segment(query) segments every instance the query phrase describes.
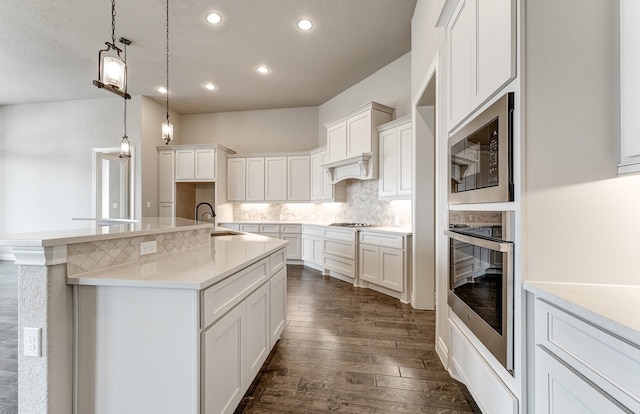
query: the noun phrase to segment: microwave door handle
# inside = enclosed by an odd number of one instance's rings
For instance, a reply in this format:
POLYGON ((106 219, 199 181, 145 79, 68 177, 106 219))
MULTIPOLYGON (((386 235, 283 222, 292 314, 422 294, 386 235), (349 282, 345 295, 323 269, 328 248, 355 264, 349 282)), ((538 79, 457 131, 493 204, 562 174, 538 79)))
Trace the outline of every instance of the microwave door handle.
POLYGON ((455 240, 474 245, 486 248, 492 250, 502 252, 511 252, 513 244, 510 242, 502 242, 494 241, 476 237, 466 235, 454 232, 449 230, 445 230, 445 234, 449 237, 455 240))

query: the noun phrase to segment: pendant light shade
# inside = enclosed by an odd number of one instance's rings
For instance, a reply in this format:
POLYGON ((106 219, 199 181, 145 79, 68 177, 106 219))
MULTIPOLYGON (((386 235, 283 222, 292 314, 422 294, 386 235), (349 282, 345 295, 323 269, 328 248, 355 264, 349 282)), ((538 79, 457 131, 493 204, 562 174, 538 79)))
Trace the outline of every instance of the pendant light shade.
POLYGON ((119 157, 122 158, 130 158, 131 156, 131 151, 130 142, 127 136, 125 134, 125 137, 124 135, 120 144, 120 153, 119 157))
POLYGON ((173 124, 172 124, 167 121, 167 122, 162 123, 162 138, 165 142, 165 144, 169 144, 169 143, 173 138, 173 124))
MULTIPOLYGON (((131 97, 127 92, 127 71, 126 60, 121 57, 122 50, 115 45, 115 0, 112 0, 111 16, 112 26, 111 42, 105 42, 107 48, 99 51, 98 62, 98 80, 94 80, 93 84, 99 88, 105 89, 127 99, 131 99, 131 97)), ((128 40, 120 37, 120 42, 126 45, 132 43, 128 40)))

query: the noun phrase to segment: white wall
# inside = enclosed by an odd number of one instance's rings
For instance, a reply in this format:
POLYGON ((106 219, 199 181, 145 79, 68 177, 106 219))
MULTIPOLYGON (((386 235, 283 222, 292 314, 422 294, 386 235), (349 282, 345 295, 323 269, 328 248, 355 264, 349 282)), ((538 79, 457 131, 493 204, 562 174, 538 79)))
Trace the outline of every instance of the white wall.
POLYGON ((530 280, 625 284, 639 284, 637 235, 640 231, 640 176, 616 178, 619 144, 618 3, 608 0, 570 1, 537 0, 526 4, 526 117, 525 140, 526 196, 525 200, 526 278, 530 280), (572 21, 567 25, 567 15, 572 21))
POLYGON ((318 123, 318 107, 312 107, 218 113, 182 115, 181 119, 182 123, 179 144, 197 144, 216 143, 227 147, 239 153, 254 152, 298 151, 309 150, 318 147, 317 127, 318 123))
POLYGON ((411 85, 411 51, 402 56, 368 77, 332 98, 318 107, 318 139, 319 145, 326 145, 326 129, 323 124, 371 101, 395 108, 393 118, 396 119, 411 113, 410 89, 411 85))
MULTIPOLYGON (((123 134, 123 100, 116 97, 102 99, 83 100, 6 106, 0 106, 0 234, 72 228, 82 226, 81 222, 72 222, 71 217, 92 217, 92 147, 118 147, 123 134)), ((128 136, 133 146, 138 150, 141 144, 140 131, 140 97, 134 97, 128 104, 128 136)), ((140 189, 141 179, 140 168, 136 170, 136 186, 140 189)), ((135 164, 140 165, 140 155, 138 151, 135 164)), ((139 207, 135 217, 140 217, 139 207)))

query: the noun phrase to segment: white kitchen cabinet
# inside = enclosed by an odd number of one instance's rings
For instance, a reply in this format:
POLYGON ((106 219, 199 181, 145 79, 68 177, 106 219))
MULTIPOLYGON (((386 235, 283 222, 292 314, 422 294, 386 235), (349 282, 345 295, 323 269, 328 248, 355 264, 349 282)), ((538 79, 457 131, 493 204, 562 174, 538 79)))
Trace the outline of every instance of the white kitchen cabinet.
POLYGON ((364 155, 369 155, 363 160, 367 164, 372 156, 377 161, 378 139, 377 126, 390 121, 394 109, 375 102, 371 102, 325 124, 327 131, 327 139, 328 163, 331 164, 330 173, 335 176, 335 168, 349 168, 343 171, 349 175, 358 174, 369 179, 374 179, 378 170, 375 161, 372 169, 364 168, 364 164, 358 165, 364 155), (349 164, 342 165, 341 161, 345 161, 349 164), (359 167, 353 171, 354 166, 359 167))
POLYGON ((289 243, 287 246, 287 260, 301 260, 301 256, 302 240, 300 234, 294 234, 280 233, 280 239, 288 241, 289 243))
POLYGON ((158 216, 161 217, 175 217, 175 203, 165 202, 160 202, 158 208, 159 208, 159 212, 158 216))
POLYGON ((379 199, 386 199, 410 198, 412 194, 412 175, 413 153, 411 116, 407 116, 402 118, 380 126, 378 126, 380 151, 379 156, 380 167, 379 168, 380 175, 379 182, 379 199))
POLYGON ((447 26, 449 55, 449 99, 448 118, 449 130, 453 129, 515 77, 516 69, 515 52, 516 36, 515 23, 516 9, 515 0, 460 0, 447 26))
POLYGON ((620 148, 621 153, 618 175, 640 172, 640 117, 637 116, 640 105, 640 82, 638 75, 640 68, 640 58, 637 52, 640 48, 640 27, 637 23, 640 19, 640 3, 636 0, 620 0, 620 7, 620 135, 621 139, 620 148))
POLYGON ((410 275, 410 236, 384 232, 361 231, 359 235, 359 285, 371 288, 393 296, 405 302, 409 300, 409 291, 408 287, 410 275))
POLYGON ((158 199, 160 203, 175 203, 175 152, 172 150, 162 150, 158 152, 158 199))
POLYGON ((245 201, 265 201, 265 157, 252 157, 250 158, 246 158, 246 194, 245 201))
POLYGON ((264 166, 265 170, 264 177, 265 182, 264 187, 265 201, 282 201, 287 199, 287 157, 283 156, 277 157, 264 157, 264 166))
POLYGON ((230 201, 244 201, 246 197, 246 158, 229 158, 227 161, 227 199, 230 201))
POLYGON ((286 286, 286 268, 282 268, 271 278, 270 283, 270 334, 271 348, 273 347, 279 338, 285 327, 287 322, 286 311, 286 295, 287 291, 286 286))
POLYGON ((317 269, 321 268, 323 265, 323 253, 324 245, 323 231, 322 227, 312 226, 302 226, 302 259, 305 263, 305 265, 309 265, 317 269))
POLYGON ((244 302, 232 310, 203 333, 202 347, 203 357, 203 380, 202 385, 203 405, 203 413, 210 414, 233 413, 243 396, 246 382, 244 360, 245 352, 243 348, 244 344, 243 338, 246 334, 245 319, 246 307, 244 302))
POLYGON ((200 148, 198 149, 179 149, 175 151, 176 157, 176 181, 215 181, 216 177, 216 170, 215 166, 216 156, 215 148, 200 148))
POLYGON ((246 357, 245 359, 246 365, 244 369, 249 378, 254 378, 259 372, 271 349, 271 329, 270 325, 272 315, 270 315, 270 283, 265 283, 246 299, 246 334, 245 349, 246 357))
POLYGON ((311 152, 310 159, 310 200, 318 202, 323 201, 331 202, 338 201, 346 201, 346 187, 345 183, 331 184, 328 173, 321 165, 328 161, 328 156, 326 147, 322 147, 311 152))
POLYGON ((570 413, 623 413, 640 412, 640 382, 637 374, 640 369, 640 344, 620 338, 617 334, 608 331, 599 325, 598 321, 607 319, 603 317, 592 319, 586 314, 576 315, 541 298, 530 295, 529 299, 533 301, 534 327, 533 343, 531 347, 534 351, 533 366, 534 385, 531 389, 535 414, 570 413))
POLYGON ((289 201, 310 201, 310 157, 307 155, 301 155, 297 156, 287 156, 287 194, 286 199, 289 201))
POLYGON ((330 275, 344 281, 355 283, 357 276, 357 253, 356 249, 357 243, 357 231, 349 228, 338 228, 333 227, 329 228, 325 228, 323 232, 323 265, 324 269, 330 271, 330 275))

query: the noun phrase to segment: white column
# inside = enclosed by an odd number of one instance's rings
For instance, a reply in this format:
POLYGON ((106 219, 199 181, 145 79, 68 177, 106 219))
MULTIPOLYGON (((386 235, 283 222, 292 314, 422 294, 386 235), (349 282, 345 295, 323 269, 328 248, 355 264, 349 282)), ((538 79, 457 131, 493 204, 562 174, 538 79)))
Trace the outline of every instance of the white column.
POLYGON ((72 289, 66 282, 66 246, 54 246, 50 247, 12 247, 16 259, 15 263, 19 265, 18 292, 18 356, 18 412, 22 414, 32 413, 67 414, 72 413, 73 401, 73 310, 72 289), (42 328, 41 357, 24 356, 24 327, 42 328))

